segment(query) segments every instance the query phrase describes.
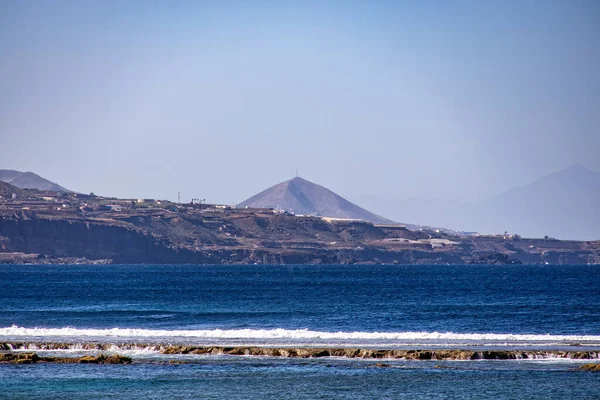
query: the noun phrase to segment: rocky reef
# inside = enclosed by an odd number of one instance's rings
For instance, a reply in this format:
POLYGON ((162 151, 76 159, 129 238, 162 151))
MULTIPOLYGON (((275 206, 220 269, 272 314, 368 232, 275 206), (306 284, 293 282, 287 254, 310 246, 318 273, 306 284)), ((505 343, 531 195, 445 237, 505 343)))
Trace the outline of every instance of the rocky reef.
POLYGON ((0 363, 23 364, 46 363, 75 364, 130 364, 133 360, 130 358, 116 354, 107 356, 102 354, 77 357, 41 357, 34 353, 0 353, 0 363))
POLYGON ((413 350, 385 349, 339 348, 294 348, 282 347, 278 348, 253 346, 247 347, 223 347, 215 346, 211 347, 197 346, 168 346, 160 351, 164 354, 181 354, 244 355, 299 358, 335 357, 358 358, 385 359, 424 360, 499 360, 522 359, 560 358, 577 359, 600 359, 600 351, 531 351, 509 350, 498 350, 476 351, 455 349, 443 350, 413 350))
MULTIPOLYGON (((138 343, 108 344, 99 343, 80 343, 76 345, 78 350, 105 351, 110 349, 129 350, 137 350, 144 349, 167 355, 210 355, 255 356, 297 358, 310 358, 333 357, 375 359, 432 360, 501 360, 558 358, 582 360, 600 360, 600 351, 578 351, 534 350, 484 350, 446 349, 381 349, 346 347, 284 347, 238 346, 234 347, 220 346, 173 345, 138 343)), ((19 359, 28 360, 32 357, 26 356, 33 350, 37 351, 52 350, 67 350, 73 348, 74 343, 38 342, 33 343, 25 342, 13 342, 11 343, 0 343, 0 362, 12 362, 19 359)), ((82 362, 108 363, 118 360, 125 362, 129 358, 120 356, 105 356, 101 354, 97 356, 88 356, 69 360, 80 360, 71 362, 82 362)), ((39 358, 35 361, 52 362, 61 362, 62 358, 39 358)))
POLYGON ((589 364, 585 364, 580 367, 580 370, 587 371, 596 372, 600 372, 600 364, 588 363, 589 364))

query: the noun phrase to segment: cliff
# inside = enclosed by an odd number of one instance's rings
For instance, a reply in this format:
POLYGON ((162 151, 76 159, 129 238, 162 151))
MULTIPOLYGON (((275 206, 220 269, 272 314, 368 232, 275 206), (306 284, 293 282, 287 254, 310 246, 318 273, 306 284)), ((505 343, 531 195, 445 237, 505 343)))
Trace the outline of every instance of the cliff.
POLYGON ((191 207, 179 207, 176 211, 156 210, 150 212, 132 209, 119 212, 105 211, 85 212, 79 209, 57 211, 53 209, 19 210, 0 209, 0 263, 74 263, 79 262, 228 264, 232 263, 289 264, 342 264, 365 263, 415 264, 537 264, 577 264, 600 263, 600 242, 579 242, 497 236, 477 237, 453 237, 435 232, 411 231, 399 226, 377 225, 367 222, 326 220, 316 217, 300 217, 263 211, 202 209, 191 207))

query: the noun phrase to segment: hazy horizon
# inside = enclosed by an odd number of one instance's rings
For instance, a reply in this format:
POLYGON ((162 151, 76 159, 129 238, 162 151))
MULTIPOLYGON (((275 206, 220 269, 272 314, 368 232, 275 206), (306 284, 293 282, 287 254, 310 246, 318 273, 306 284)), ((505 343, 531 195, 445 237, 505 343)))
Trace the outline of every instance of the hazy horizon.
POLYGON ((35 172, 72 190, 122 197, 152 197, 176 200, 178 190, 184 199, 201 198, 220 203, 238 203, 259 191, 292 177, 296 173, 349 199, 372 195, 385 199, 405 200, 413 198, 470 201, 487 198, 578 163, 599 172, 600 80, 600 3, 588 1, 519 1, 483 3, 473 1, 380 3, 351 1, 343 3, 297 2, 180 2, 5 1, 0 4, 0 80, 0 148, 4 149, 1 168, 35 172))
MULTIPOLYGON (((380 197, 375 193, 355 195, 351 201, 359 204, 362 199, 372 198, 385 201, 390 200, 394 200, 417 201, 421 200, 440 201, 452 201, 468 203, 473 200, 464 200, 457 198, 431 197, 426 199, 418 196, 403 198, 404 199, 380 197)), ((527 186, 538 180, 553 174, 576 166, 580 166, 593 172, 600 173, 600 172, 592 169, 581 163, 574 163, 560 170, 552 171, 529 182, 519 185, 510 186, 498 192, 492 193, 489 196, 478 199, 481 200, 486 200, 503 194, 510 190, 527 186)), ((295 177, 299 177, 321 186, 325 186, 314 178, 303 176, 298 173, 294 172, 294 174, 277 182, 273 182, 262 188, 257 188, 249 197, 258 193, 272 186, 291 180, 295 177)), ((12 170, 23 173, 33 173, 52 182, 60 185, 60 181, 47 176, 38 171, 26 170, 17 170, 0 165, 0 170, 12 170)), ((96 195, 108 197, 129 198, 133 199, 142 198, 139 196, 116 196, 110 192, 104 193, 97 192, 96 195)), ((147 198, 173 200, 171 196, 164 197, 156 196, 146 197, 147 198)), ((90 192, 78 190, 77 188, 65 188, 78 193, 90 193, 90 192)), ((229 203, 216 201, 212 204, 229 204, 229 203)), ((230 204, 239 204, 241 201, 230 202, 230 204)), ((345 197, 343 193, 335 193, 345 197)), ((175 199, 178 193, 175 193, 175 199)))

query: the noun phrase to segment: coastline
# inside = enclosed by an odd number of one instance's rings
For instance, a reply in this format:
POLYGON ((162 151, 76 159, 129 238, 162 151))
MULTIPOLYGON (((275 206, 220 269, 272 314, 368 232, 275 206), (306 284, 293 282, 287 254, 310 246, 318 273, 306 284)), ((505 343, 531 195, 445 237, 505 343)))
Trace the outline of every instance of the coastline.
POLYGON ((173 212, 164 210, 148 213, 140 209, 124 210, 120 212, 104 211, 83 212, 75 208, 57 212, 41 208, 22 210, 0 210, 0 264, 202 264, 223 265, 234 264, 295 265, 324 264, 334 265, 383 264, 457 265, 472 264, 500 265, 521 264, 582 264, 600 264, 600 241, 559 240, 548 238, 524 238, 515 234, 480 235, 452 234, 430 229, 411 230, 403 226, 379 224, 362 221, 344 221, 276 214, 267 210, 222 210, 216 212, 190 207, 173 212))

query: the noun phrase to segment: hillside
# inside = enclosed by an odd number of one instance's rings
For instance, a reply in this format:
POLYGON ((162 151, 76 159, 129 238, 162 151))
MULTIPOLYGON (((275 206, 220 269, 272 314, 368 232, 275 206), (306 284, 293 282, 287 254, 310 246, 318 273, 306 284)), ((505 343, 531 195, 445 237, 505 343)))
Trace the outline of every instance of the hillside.
POLYGON ((0 180, 0 198, 11 198, 13 193, 19 196, 22 194, 22 190, 10 184, 0 180))
POLYGON ((298 214, 337 218, 358 219, 375 223, 392 223, 392 221, 370 212, 350 202, 326 188, 299 177, 296 177, 290 180, 277 184, 251 197, 237 206, 241 208, 275 208, 298 214))
POLYGON ((2 169, 0 172, 0 180, 22 189, 33 189, 63 192, 68 192, 69 190, 32 172, 23 172, 19 171, 2 169))

